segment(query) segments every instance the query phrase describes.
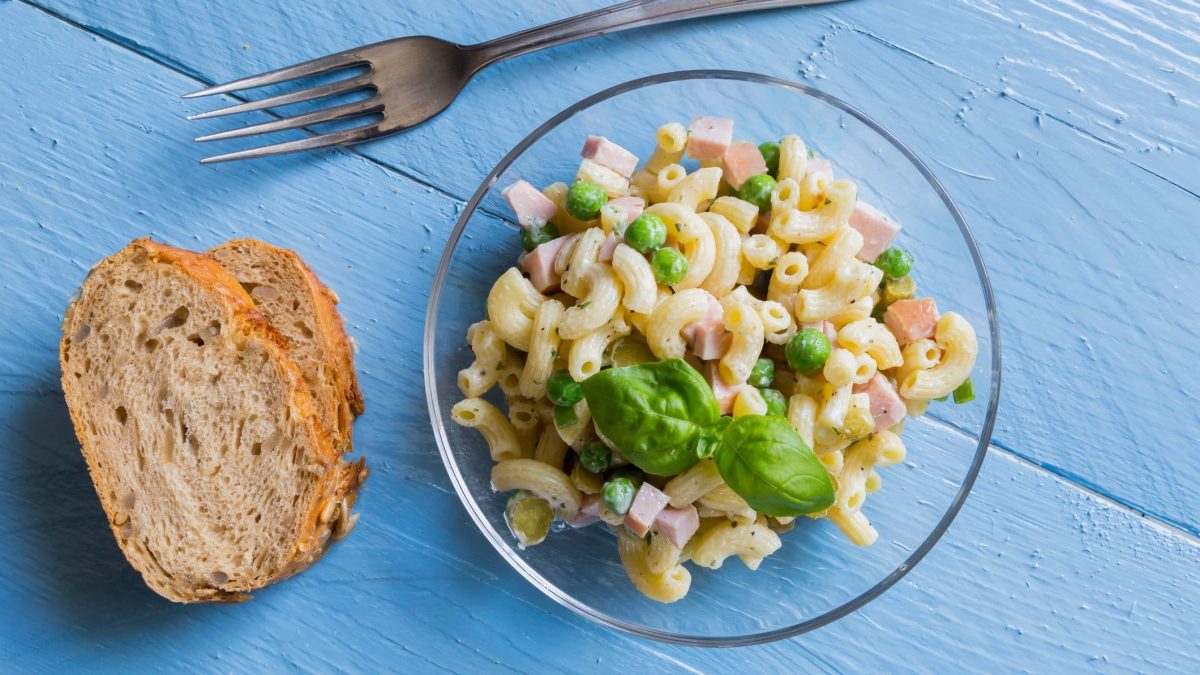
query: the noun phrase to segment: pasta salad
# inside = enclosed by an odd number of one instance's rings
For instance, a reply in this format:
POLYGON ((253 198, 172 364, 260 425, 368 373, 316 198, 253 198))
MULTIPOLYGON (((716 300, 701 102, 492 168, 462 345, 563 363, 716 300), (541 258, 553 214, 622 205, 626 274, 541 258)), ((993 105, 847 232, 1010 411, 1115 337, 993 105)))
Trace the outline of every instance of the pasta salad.
POLYGON ((863 508, 867 496, 881 487, 880 469, 904 460, 903 418, 922 414, 932 400, 973 401, 971 374, 979 350, 973 327, 957 312, 940 313, 933 298, 918 297, 911 254, 893 244, 901 225, 857 197, 857 187, 793 135, 759 144, 733 140, 733 120, 699 115, 687 126, 669 122, 657 130, 655 147, 646 162, 604 136, 587 136, 575 181, 539 189, 521 180, 503 190, 519 224, 524 253, 490 288, 486 316, 466 333, 475 361, 457 375, 464 398, 451 409, 453 421, 481 432, 491 450, 493 488, 512 493, 505 507, 506 522, 521 547, 542 543, 556 518, 575 528, 604 523, 615 531, 619 556, 634 586, 651 599, 669 603, 686 596, 692 579, 686 563, 717 570, 732 555, 755 571, 799 517, 828 519, 856 545, 869 546, 878 536, 863 508), (498 384, 506 412, 482 397, 498 384))

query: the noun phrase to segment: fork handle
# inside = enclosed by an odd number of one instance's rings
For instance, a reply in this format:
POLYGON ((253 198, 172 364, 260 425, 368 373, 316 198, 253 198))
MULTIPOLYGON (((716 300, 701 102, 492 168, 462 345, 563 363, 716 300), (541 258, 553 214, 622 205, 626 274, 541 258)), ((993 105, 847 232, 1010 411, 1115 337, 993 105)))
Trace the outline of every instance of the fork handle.
POLYGON ((631 0, 626 2, 526 30, 468 47, 473 57, 472 73, 496 62, 535 51, 607 33, 659 23, 746 11, 819 4, 836 0, 631 0))

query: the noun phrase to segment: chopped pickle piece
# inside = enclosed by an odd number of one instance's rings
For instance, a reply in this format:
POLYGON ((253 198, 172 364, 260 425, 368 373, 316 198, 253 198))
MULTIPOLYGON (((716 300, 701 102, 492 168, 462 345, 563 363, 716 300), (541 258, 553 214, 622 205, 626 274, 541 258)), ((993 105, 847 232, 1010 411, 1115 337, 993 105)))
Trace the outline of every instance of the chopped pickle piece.
POLYGON ((914 280, 909 276, 905 276, 895 279, 889 279, 883 284, 882 305, 889 305, 899 300, 912 299, 916 294, 916 285, 914 280))
POLYGON ((622 367, 654 362, 658 360, 650 349, 644 338, 640 336, 627 336, 617 341, 612 350, 611 362, 613 367, 622 367))
POLYGON ((547 500, 535 497, 526 491, 519 491, 508 499, 505 510, 505 520, 520 548, 539 544, 546 538, 555 515, 547 500))
POLYGON ((572 482, 581 493, 588 494, 599 494, 603 486, 604 480, 601 474, 594 473, 586 469, 581 463, 577 463, 572 470, 570 476, 572 482))

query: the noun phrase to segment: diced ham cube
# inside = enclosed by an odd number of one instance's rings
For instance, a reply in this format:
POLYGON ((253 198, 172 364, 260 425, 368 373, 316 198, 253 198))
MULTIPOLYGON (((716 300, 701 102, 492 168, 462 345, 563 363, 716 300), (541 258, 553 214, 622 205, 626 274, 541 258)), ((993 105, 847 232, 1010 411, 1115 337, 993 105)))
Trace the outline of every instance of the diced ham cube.
POLYGON ((682 508, 666 507, 660 512, 654 523, 654 527, 660 535, 665 536, 677 549, 682 549, 699 528, 699 519, 697 510, 692 504, 682 508))
POLYGON ((701 161, 720 161, 732 142, 733 124, 732 119, 706 116, 698 116, 693 118, 689 130, 687 145, 687 157, 701 161))
POLYGON ((767 173, 768 169, 760 151, 753 143, 743 141, 734 144, 727 149, 723 155, 722 162, 723 178, 737 191, 752 176, 767 173))
POLYGON ((902 420, 906 414, 906 407, 904 402, 886 377, 878 373, 865 384, 857 385, 853 388, 854 393, 867 393, 870 400, 870 408, 875 424, 875 431, 883 431, 893 426, 902 420))
POLYGON ((520 225, 524 227, 543 227, 557 211, 557 205, 524 179, 518 181, 504 189, 502 193, 515 214, 520 225))
POLYGON ((669 504, 669 497, 660 490, 648 482, 644 482, 639 489, 625 517, 624 524, 632 532, 639 537, 645 536, 659 514, 669 504))
POLYGON ((818 173, 822 173, 831 178, 833 174, 831 164, 827 159, 816 157, 808 160, 805 173, 806 176, 818 173))
POLYGON ((812 328, 820 330, 830 341, 832 346, 836 346, 837 330, 831 322, 827 321, 814 321, 812 322, 803 322, 799 325, 802 329, 807 328, 812 328))
POLYGON ((863 260, 869 262, 874 262, 882 252, 888 248, 902 227, 885 214, 876 208, 860 200, 856 204, 849 218, 849 225, 862 235, 864 242, 857 256, 863 260))
POLYGON ((599 496, 594 494, 586 494, 583 499, 581 507, 575 518, 567 522, 571 527, 578 528, 592 524, 600 520, 599 510, 600 502, 599 496))
POLYGON ((708 295, 708 312, 703 319, 688 324, 683 327, 681 334, 691 346, 694 353, 703 360, 711 360, 721 358, 729 348, 732 336, 724 327, 724 309, 720 302, 714 296, 708 295))
POLYGON ((599 262, 611 262, 616 248, 621 240, 614 234, 610 233, 602 243, 598 255, 599 262))
POLYGON ((624 177, 629 178, 635 171, 638 161, 636 156, 621 146, 602 136, 588 136, 580 156, 586 159, 590 159, 618 173, 624 177))
POLYGON ((704 373, 705 377, 713 391, 716 398, 722 415, 731 413, 736 398, 744 385, 728 385, 720 375, 717 361, 709 361, 705 363, 704 373))
POLYGON ((939 317, 935 301, 931 298, 898 300, 889 305, 884 315, 884 323, 896 338, 899 344, 903 346, 921 339, 933 337, 939 317))
POLYGON ((531 252, 522 257, 519 263, 521 267, 529 276, 531 282, 538 291, 543 293, 555 287, 559 284, 560 275, 555 271, 555 259, 566 241, 566 237, 558 237, 538 246, 531 252))
POLYGON ((604 208, 616 208, 622 214, 618 224, 622 228, 629 225, 641 215, 645 206, 645 202, 642 198, 636 197, 619 197, 621 198, 612 199, 607 202, 604 208))
POLYGON ((695 331, 692 346, 693 353, 702 360, 710 360, 719 359, 725 355, 731 344, 732 334, 727 331, 721 322, 701 324, 695 331))

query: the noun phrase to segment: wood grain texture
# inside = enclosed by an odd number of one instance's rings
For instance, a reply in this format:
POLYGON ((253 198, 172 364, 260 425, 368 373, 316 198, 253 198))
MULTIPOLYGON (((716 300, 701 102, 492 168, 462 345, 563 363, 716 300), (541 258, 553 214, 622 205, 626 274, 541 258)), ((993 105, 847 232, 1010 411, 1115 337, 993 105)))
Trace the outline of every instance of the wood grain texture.
MULTIPOLYGON (((698 651, 652 644, 602 630, 554 606, 508 569, 475 531, 448 484, 429 431, 420 376, 420 326, 435 260, 462 202, 360 157, 341 152, 252 164, 202 168, 178 94, 195 82, 23 4, 9 1, 0 7, 0 245, 0 360, 0 489, 7 516, 0 558, 0 653, 18 670, 135 672, 163 670, 550 671, 839 671, 877 669, 923 671, 1187 671, 1200 656, 1200 545, 1000 450, 994 450, 962 515, 929 558, 887 594, 843 621, 794 640, 736 651, 698 651), (118 553, 91 487, 62 403, 54 351, 62 308, 90 265, 137 235, 146 234, 201 249, 233 236, 256 236, 294 246, 342 297, 348 328, 362 347, 358 362, 370 411, 357 428, 356 445, 370 456, 374 471, 360 502, 363 515, 357 531, 309 571, 237 607, 178 607, 148 592, 118 553)), ((869 92, 889 81, 929 87, 930 95, 891 113, 897 132, 964 170, 977 170, 1012 150, 1001 143, 1019 119, 1000 98, 973 113, 981 120, 943 140, 903 118, 926 119, 960 90, 954 75, 906 69, 887 45, 844 28, 841 35, 876 72, 848 85, 869 92)), ((1035 308, 1045 295, 1028 288, 1001 307, 1026 329, 1010 329, 1008 382, 1030 387, 1047 362, 1068 364, 1060 382, 1096 371, 1099 361, 1077 362, 1072 343, 1052 351, 1066 324, 1053 307, 1035 308)), ((1030 254, 1005 253, 1005 241, 1048 243, 1032 204, 998 220, 1014 228, 985 239, 997 276, 1014 291, 1023 275, 1065 285, 1076 294, 1104 278, 1049 272, 1030 254)), ((1037 439, 1017 452, 1046 452, 1052 425, 1080 428, 1069 403, 1012 393, 1004 415, 1007 438, 1037 439)), ((1140 250, 1135 241, 1120 240, 1108 261, 1151 273, 1144 288, 1160 294, 1151 305, 1167 315, 1186 291, 1153 275, 1188 273, 1186 242, 1178 260, 1126 260, 1140 250)), ((1064 170, 1099 156, 1074 154, 1077 132, 1064 128, 1053 134, 1027 130, 1017 140, 1055 158, 1049 166, 1064 170)), ((976 222, 995 204, 1050 181, 1035 172, 971 205, 976 222)), ((1164 435, 1145 440, 1119 426, 1113 438, 1124 443, 1187 439, 1187 417, 1164 435)), ((532 63, 544 76, 567 73, 585 51, 532 63)), ((1192 505, 1179 476, 1158 475, 1156 490, 1177 490, 1177 507, 1192 505)), ((466 137, 479 125, 461 102, 446 115, 466 137)), ((1119 196, 1088 192, 1089 208, 1122 208, 1119 196)), ((1155 380, 1166 407, 1192 401, 1155 380)), ((1116 303, 1067 314, 1089 322, 1116 303)), ((975 193, 977 179, 963 177, 954 194, 975 193)), ((535 83, 513 68, 507 74, 529 92, 535 83)), ((707 35, 717 27, 679 28, 675 35, 707 35)), ((300 30, 302 6, 281 24, 300 30)), ((456 15, 438 5, 433 14, 450 25, 456 15)), ((833 55, 822 72, 847 73, 833 55)), ((1144 471, 1186 460, 1168 455, 1144 471)), ((1137 420, 1166 420, 1148 406, 1137 420)), ((1082 221, 1058 236, 1081 237, 1082 221)), ((574 83, 562 101, 591 88, 574 83)), ((516 136, 479 151, 500 152, 516 136)), ((1109 459, 1131 461, 1132 453, 1116 450, 1109 459)))
MULTIPOLYGON (((585 95, 640 75, 676 69, 711 67, 757 71, 810 83, 857 105, 907 142, 928 162, 963 208, 989 262, 1007 338, 1006 394, 994 440, 998 445, 1072 480, 1196 535, 1200 533, 1200 454, 1179 451, 1197 438, 1200 390, 1189 373, 1200 366, 1193 343, 1200 313, 1190 291, 1200 282, 1200 240, 1190 230, 1200 207, 1200 162, 1190 125, 1200 101, 1200 72, 1195 37, 1200 34, 1200 11, 1182 1, 1148 3, 1055 1, 913 0, 893 12, 877 1, 863 0, 809 10, 768 12, 617 34, 525 57, 485 72, 443 116, 402 136, 360 148, 368 156, 458 198, 465 198, 500 157, 536 124, 585 95)), ((604 4, 598 0, 580 0, 522 8, 463 0, 404 6, 376 0, 329 3, 218 3, 199 13, 186 1, 110 3, 45 0, 45 6, 206 81, 222 81, 373 40, 426 31, 467 43, 604 4)), ((220 121, 195 133, 224 127, 220 121)))

